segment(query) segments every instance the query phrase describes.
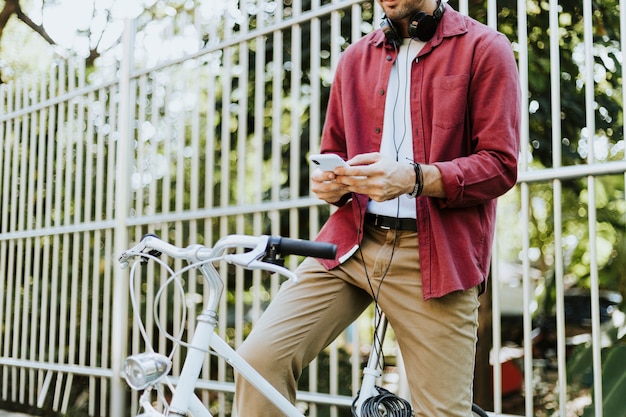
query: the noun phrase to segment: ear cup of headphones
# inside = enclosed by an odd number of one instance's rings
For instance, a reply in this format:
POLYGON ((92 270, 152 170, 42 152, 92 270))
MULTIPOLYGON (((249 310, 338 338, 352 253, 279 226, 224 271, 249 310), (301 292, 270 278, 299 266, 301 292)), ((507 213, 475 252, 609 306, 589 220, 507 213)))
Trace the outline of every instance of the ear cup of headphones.
POLYGON ((434 35, 437 28, 438 22, 434 17, 423 12, 419 12, 414 15, 409 24, 408 31, 410 37, 418 39, 425 42, 431 39, 434 35))

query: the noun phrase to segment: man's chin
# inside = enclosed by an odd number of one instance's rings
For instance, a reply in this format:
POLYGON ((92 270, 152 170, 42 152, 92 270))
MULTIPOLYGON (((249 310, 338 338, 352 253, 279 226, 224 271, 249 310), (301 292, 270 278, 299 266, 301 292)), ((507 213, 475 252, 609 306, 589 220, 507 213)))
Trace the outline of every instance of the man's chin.
POLYGON ((388 3, 386 2, 382 4, 384 13, 387 18, 393 21, 396 21, 409 18, 415 14, 415 10, 410 10, 407 8, 394 1, 388 3))

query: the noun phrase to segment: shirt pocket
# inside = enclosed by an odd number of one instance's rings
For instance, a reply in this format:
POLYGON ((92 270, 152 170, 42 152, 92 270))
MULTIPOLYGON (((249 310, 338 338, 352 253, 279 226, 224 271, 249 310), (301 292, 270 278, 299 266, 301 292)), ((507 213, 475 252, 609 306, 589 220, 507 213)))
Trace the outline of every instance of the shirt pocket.
POLYGON ((443 76, 435 78, 432 83, 433 93, 433 125, 439 128, 446 129, 450 129, 464 123, 467 109, 469 81, 469 75, 465 74, 457 75, 443 76))

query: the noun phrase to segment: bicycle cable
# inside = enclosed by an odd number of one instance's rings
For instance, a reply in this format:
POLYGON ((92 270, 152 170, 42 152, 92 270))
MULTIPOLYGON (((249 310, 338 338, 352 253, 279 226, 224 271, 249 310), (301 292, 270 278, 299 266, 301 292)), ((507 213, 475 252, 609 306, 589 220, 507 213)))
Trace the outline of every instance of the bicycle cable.
MULTIPOLYGON (((386 277, 391 267, 398 240, 398 236, 397 229, 395 229, 393 243, 389 261, 380 277, 380 282, 376 290, 374 288, 373 283, 367 268, 364 254, 360 244, 358 250, 363 266, 365 276, 374 305, 374 338, 378 338, 378 327, 380 324, 380 318, 382 315, 382 310, 379 304, 379 299, 381 290, 386 277)), ((382 353, 382 340, 378 340, 378 345, 380 348, 379 365, 382 369, 384 360, 382 353)), ((361 207, 359 199, 355 197, 354 199, 359 209, 359 213, 362 213, 361 207)), ((400 203, 398 199, 396 211, 396 219, 399 215, 400 203)), ((364 232, 361 227, 358 231, 359 234, 363 234, 364 232)), ((360 224, 364 223, 361 219, 360 224)))
MULTIPOLYGON (((375 386, 379 393, 379 395, 371 397, 365 400, 361 407, 361 417, 413 417, 413 411, 409 402, 399 397, 382 387, 375 386)), ((351 409, 353 417, 357 417, 356 408, 357 396, 352 405, 351 409)))
POLYGON ((154 297, 153 313, 154 323, 160 333, 167 339, 173 342, 173 347, 168 356, 171 361, 178 346, 196 349, 208 354, 214 354, 211 350, 201 348, 193 346, 189 343, 182 340, 185 329, 184 323, 187 321, 187 306, 184 287, 181 278, 183 274, 204 264, 215 262, 221 258, 220 257, 204 260, 189 264, 177 271, 172 270, 170 266, 158 257, 147 253, 138 253, 137 255, 142 258, 133 263, 130 272, 130 299, 138 326, 139 331, 147 347, 151 352, 155 352, 151 340, 148 336, 142 319, 139 312, 134 288, 137 265, 141 263, 145 263, 145 259, 154 261, 166 270, 169 275, 168 279, 160 286, 154 297), (161 299, 164 295, 167 288, 173 282, 179 293, 182 306, 181 316, 178 335, 170 334, 161 321, 158 309, 161 299))

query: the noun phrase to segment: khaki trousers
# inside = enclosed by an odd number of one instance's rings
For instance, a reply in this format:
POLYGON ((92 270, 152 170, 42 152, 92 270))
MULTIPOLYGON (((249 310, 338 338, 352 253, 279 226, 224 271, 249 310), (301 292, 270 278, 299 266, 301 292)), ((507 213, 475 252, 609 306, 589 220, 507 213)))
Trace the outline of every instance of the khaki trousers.
MULTIPOLYGON (((333 270, 327 271, 314 259, 306 259, 297 270, 300 280, 297 284, 285 281, 279 292, 238 351, 242 356, 291 401, 295 401, 297 382, 304 368, 349 325, 355 320, 372 301, 374 293, 396 335, 404 362, 411 393, 411 401, 416 416, 467 417, 471 415, 473 377, 478 321, 478 288, 462 292, 455 292, 439 299, 423 300, 417 245, 417 234, 413 232, 388 230, 366 225, 362 245, 352 258, 333 270)), ((278 417, 282 414, 242 377, 236 377, 235 414, 240 417, 278 417)))

